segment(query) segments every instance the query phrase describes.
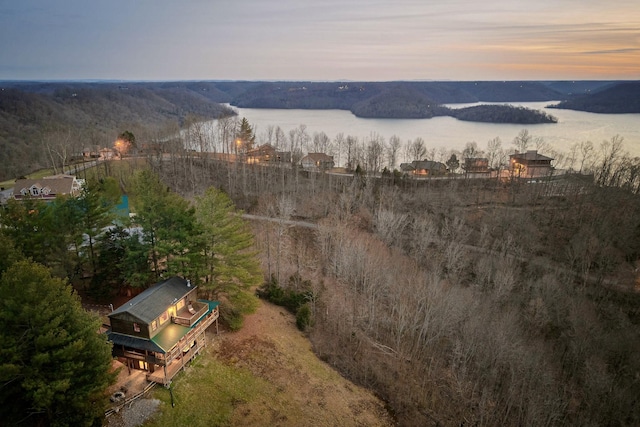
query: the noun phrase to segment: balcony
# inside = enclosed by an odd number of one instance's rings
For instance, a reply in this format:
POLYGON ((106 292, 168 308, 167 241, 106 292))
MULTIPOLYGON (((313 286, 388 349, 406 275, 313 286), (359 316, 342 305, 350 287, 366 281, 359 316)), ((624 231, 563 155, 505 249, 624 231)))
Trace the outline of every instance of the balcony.
POLYGON ((172 321, 173 323, 187 327, 193 327, 194 324, 208 312, 209 308, 208 304, 200 302, 192 302, 190 306, 185 306, 172 317, 172 321))
MULTIPOLYGON (((184 335, 164 354, 156 354, 157 369, 152 373, 147 373, 147 380, 166 385, 170 384, 175 375, 187 365, 195 355, 200 353, 201 349, 206 346, 205 330, 214 322, 219 318, 219 309, 216 303, 199 302, 192 305, 197 314, 192 314, 187 310, 189 314, 189 319, 194 318, 194 323, 196 323, 189 332, 184 335), (197 309, 201 305, 205 305, 204 317, 199 315, 200 309, 197 309)), ((174 316, 178 318, 188 319, 182 312, 182 316, 174 316)), ((180 328, 184 325, 179 326, 173 325, 174 328, 180 328)))

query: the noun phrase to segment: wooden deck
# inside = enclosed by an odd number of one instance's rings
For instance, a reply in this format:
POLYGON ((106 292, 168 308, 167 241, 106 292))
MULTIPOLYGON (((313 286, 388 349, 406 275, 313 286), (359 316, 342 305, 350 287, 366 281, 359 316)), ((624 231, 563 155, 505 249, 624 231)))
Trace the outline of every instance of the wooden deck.
POLYGON ((182 354, 180 357, 172 361, 173 362, 166 367, 166 376, 164 367, 160 367, 153 373, 147 373, 147 380, 161 384, 168 385, 175 376, 186 366, 188 366, 189 362, 205 347, 204 341, 202 344, 198 343, 187 352, 182 354))
POLYGON ((166 367, 156 365, 155 372, 147 374, 147 380, 168 386, 173 378, 185 367, 188 366, 189 362, 206 346, 206 341, 205 330, 219 318, 219 309, 217 306, 208 316, 201 320, 195 328, 186 335, 165 355, 166 359, 166 367), (189 347, 193 341, 195 345, 189 347), (189 351, 184 351, 187 347, 189 351))

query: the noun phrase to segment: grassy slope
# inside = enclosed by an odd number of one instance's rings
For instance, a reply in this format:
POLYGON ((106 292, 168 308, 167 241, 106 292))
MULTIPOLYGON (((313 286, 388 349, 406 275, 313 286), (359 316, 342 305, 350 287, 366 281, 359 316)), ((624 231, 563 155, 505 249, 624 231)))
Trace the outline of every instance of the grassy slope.
POLYGON ((173 390, 176 406, 172 409, 169 391, 159 388, 154 395, 162 401, 161 412, 147 426, 258 426, 268 425, 291 426, 384 426, 393 424, 382 403, 368 391, 356 386, 342 377, 328 365, 316 357, 307 338, 296 329, 293 317, 282 308, 261 301, 260 308, 246 319, 241 331, 208 336, 214 343, 208 346, 206 354, 198 358, 189 370, 174 381, 173 390))

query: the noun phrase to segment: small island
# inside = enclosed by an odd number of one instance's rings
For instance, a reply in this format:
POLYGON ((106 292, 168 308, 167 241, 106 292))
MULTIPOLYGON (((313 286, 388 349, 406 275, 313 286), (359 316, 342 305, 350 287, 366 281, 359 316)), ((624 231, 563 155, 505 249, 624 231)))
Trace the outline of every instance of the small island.
POLYGON ((542 111, 530 109, 523 107, 518 107, 507 105, 479 105, 477 106, 469 107, 453 110, 451 110, 451 116, 457 118, 458 120, 478 122, 497 123, 532 124, 557 123, 557 118, 542 111))

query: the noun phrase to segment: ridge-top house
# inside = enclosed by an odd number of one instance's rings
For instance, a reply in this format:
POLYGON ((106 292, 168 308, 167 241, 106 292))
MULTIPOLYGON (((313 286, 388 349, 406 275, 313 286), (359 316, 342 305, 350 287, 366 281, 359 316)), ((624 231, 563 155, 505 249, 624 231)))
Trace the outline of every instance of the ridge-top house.
POLYGON ((491 171, 488 158, 466 158, 464 163, 462 167, 465 172, 465 176, 470 177, 486 177, 490 175, 491 171))
POLYGON ((113 344, 113 355, 130 369, 147 370, 147 380, 169 386, 173 377, 206 346, 205 330, 216 321, 216 332, 219 313, 218 302, 197 299, 197 286, 193 286, 190 281, 180 277, 175 276, 150 287, 110 313, 110 328, 107 332, 108 338, 113 344))
POLYGON ((539 154, 538 154, 537 150, 531 150, 524 153, 516 152, 510 156, 510 168, 513 175, 517 177, 528 178, 541 177, 548 176, 551 172, 553 168, 550 163, 555 159, 539 154))
POLYGON ((335 166, 333 156, 330 156, 324 153, 309 153, 301 159, 301 165, 304 170, 317 171, 323 171, 331 169, 335 166))
POLYGON ((35 198, 50 201, 55 199, 56 197, 64 195, 77 196, 82 188, 83 180, 78 180, 74 175, 61 174, 35 179, 17 179, 14 185, 13 196, 16 200, 28 198, 35 198))
POLYGON ((416 160, 409 163, 402 163, 400 166, 401 171, 407 174, 411 174, 417 176, 440 176, 445 175, 447 171, 447 167, 444 163, 428 160, 416 160))

